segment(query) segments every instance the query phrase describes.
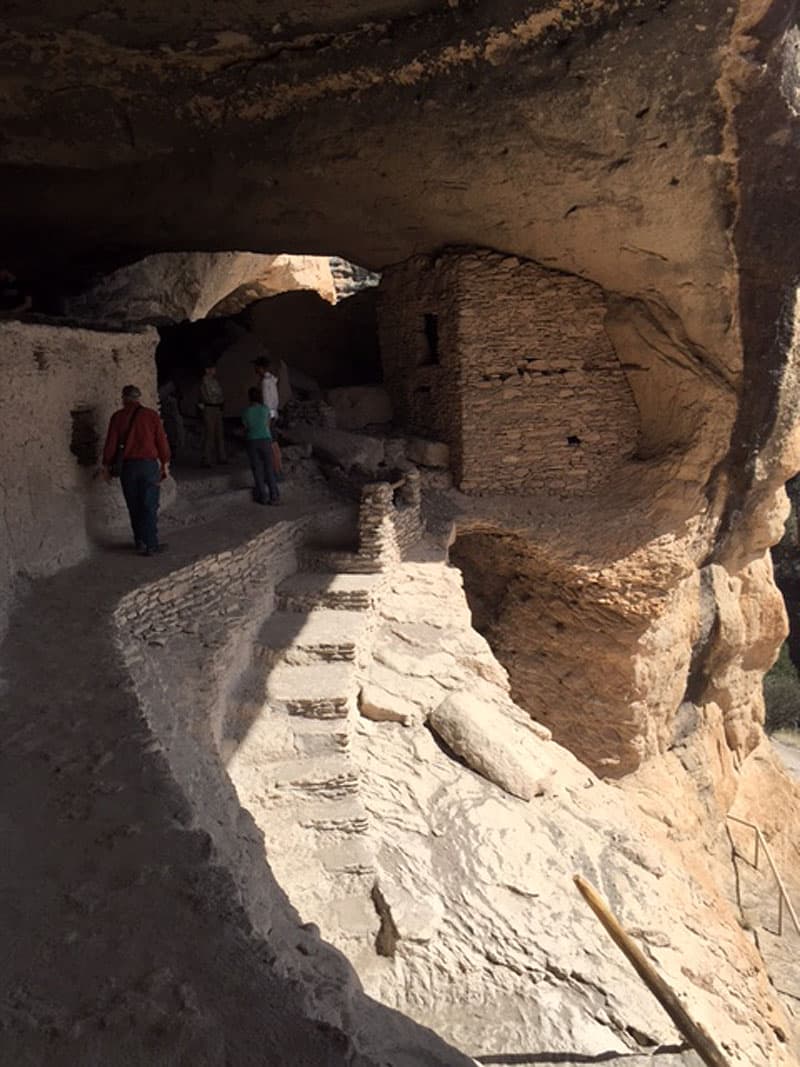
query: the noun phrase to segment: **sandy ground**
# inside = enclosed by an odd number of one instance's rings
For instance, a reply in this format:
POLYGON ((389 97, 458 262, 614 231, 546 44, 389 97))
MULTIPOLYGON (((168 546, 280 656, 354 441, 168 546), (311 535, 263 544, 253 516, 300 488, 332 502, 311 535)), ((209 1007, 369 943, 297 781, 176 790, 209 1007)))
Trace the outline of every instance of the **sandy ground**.
POLYGON ((781 731, 771 737, 772 743, 790 775, 796 780, 800 781, 800 733, 790 733, 786 731, 781 731))

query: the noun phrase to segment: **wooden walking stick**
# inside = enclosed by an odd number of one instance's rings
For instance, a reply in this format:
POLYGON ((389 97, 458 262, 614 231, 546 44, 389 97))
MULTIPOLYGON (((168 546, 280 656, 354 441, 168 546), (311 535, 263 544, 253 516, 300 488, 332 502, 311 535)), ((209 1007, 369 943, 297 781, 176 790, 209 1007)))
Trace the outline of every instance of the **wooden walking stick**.
POLYGON ((730 1062, 704 1028, 690 1017, 675 993, 655 969, 638 946, 627 933, 598 892, 578 874, 573 879, 576 886, 611 938, 624 954, 644 983, 658 1000, 683 1036, 708 1067, 731 1067, 730 1062))

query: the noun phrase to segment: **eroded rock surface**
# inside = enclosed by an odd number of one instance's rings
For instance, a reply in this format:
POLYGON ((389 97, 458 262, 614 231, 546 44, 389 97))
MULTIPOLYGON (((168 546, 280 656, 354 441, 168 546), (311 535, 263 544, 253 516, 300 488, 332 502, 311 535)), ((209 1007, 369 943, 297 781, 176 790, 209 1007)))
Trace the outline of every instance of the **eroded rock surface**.
MULTIPOLYGON (((739 925, 736 912, 711 873, 725 866, 703 843, 719 836, 719 824, 692 838, 691 825, 673 842, 665 817, 670 793, 662 787, 657 806, 647 813, 644 793, 607 786, 510 703, 506 676, 483 639, 472 629, 459 571, 446 565, 441 550, 418 543, 414 562, 397 563, 386 572, 371 575, 302 571, 278 587, 276 612, 263 624, 267 601, 253 599, 252 574, 269 586, 291 567, 291 543, 282 536, 272 542, 273 560, 265 567, 255 543, 218 559, 201 583, 210 599, 187 608, 162 585, 129 598, 123 611, 132 667, 173 766, 223 851, 231 849, 218 808, 228 793, 218 760, 223 755, 240 799, 263 832, 274 875, 301 914, 348 957, 371 995, 436 1029, 471 1057, 554 1052, 565 1062, 676 1041, 668 1021, 610 945, 571 885, 576 870, 594 881, 703 1023, 726 1045, 733 1063, 752 1067, 794 1062, 778 1034, 788 1034, 788 1024, 769 990, 757 952, 739 925), (466 691, 481 705, 475 722, 493 739, 504 719, 524 732, 532 761, 548 769, 547 786, 529 801, 519 800, 439 747, 424 722, 446 700, 466 691), (168 715, 159 695, 178 647, 200 667, 209 640, 218 651, 202 694, 173 687, 168 715), (356 697, 379 682, 384 692, 405 700, 405 722, 358 717, 356 697), (138 630, 141 605, 149 595, 158 606, 156 622, 164 644, 138 630), (210 793, 195 772, 199 762, 219 787, 210 793)), ((273 908, 256 880, 247 883, 254 915, 273 908)), ((701 817, 699 805, 687 804, 692 818, 701 817)))
MULTIPOLYGON (((102 704, 85 705, 99 663, 116 664, 105 615, 88 627, 98 653, 88 661, 72 654, 86 639, 72 586, 51 579, 26 626, 6 645, 14 703, 8 754, 12 847, 4 876, 19 924, 43 944, 42 956, 8 951, 6 1030, 11 1060, 49 1056, 51 1043, 106 1061, 139 1044, 149 1056, 244 1060, 255 1047, 316 1062, 461 1063, 462 1056, 362 998, 350 967, 298 924, 264 868, 259 823, 281 888, 349 957, 370 992, 483 1058, 556 1050, 561 1061, 626 1053, 675 1036, 571 893, 576 868, 596 882, 675 986, 740 1067, 773 1067, 796 1059, 757 952, 739 925, 724 876, 723 816, 730 806, 757 813, 773 840, 797 812, 796 796, 762 756, 760 682, 786 627, 765 554, 786 515, 782 484, 798 468, 796 302, 797 233, 787 222, 795 208, 797 3, 713 0, 485 5, 349 1, 335 10, 311 0, 289 13, 275 5, 140 6, 126 15, 51 1, 3 13, 0 41, 4 247, 9 266, 43 285, 174 249, 341 252, 384 272, 399 339, 394 380, 415 379, 403 414, 414 433, 443 440, 468 502, 442 485, 430 499, 430 522, 465 573, 480 635, 442 555, 405 560, 360 661, 356 622, 315 622, 302 640, 296 610, 267 631, 256 674, 251 655, 272 606, 270 580, 291 570, 294 542, 279 544, 273 572, 236 538, 207 574, 189 571, 183 591, 147 589, 120 621, 140 705, 124 677, 102 704), (537 758, 553 762, 552 788, 523 803, 437 746, 424 720, 456 691, 508 712, 511 697, 553 733, 532 738, 537 758), (549 382, 539 468, 509 404, 536 416, 534 386, 549 382), (57 689, 32 689, 19 664, 38 662, 51 644, 57 689), (581 432, 567 425, 572 391, 552 385, 561 374, 587 398, 581 432), (309 679, 305 659, 322 651, 350 664, 309 679), (572 344, 540 360, 527 342, 538 333, 572 344), (603 457, 580 454, 604 414, 603 457), (446 319, 453 281, 477 281, 446 319), (596 367, 605 371, 604 411, 591 404, 596 367), (472 362, 457 364, 451 339, 470 338, 472 362), (222 763, 227 759, 249 816, 238 805, 222 763), (281 706, 280 722, 263 719, 265 699, 281 706), (453 406, 442 434, 436 395, 453 406), (180 660, 201 692, 175 677, 180 660), (623 790, 593 774, 626 778, 623 790)), ((9 475, 14 504, 6 520, 31 573, 68 561, 43 541, 12 531, 19 500, 40 499, 50 531, 59 517, 51 467, 26 454, 9 475)), ((218 306, 228 282, 202 294, 193 280, 169 296, 178 314, 218 306)), ((325 612, 370 591, 300 584, 288 595, 326 599, 325 612)), ((359 462, 374 466, 387 457, 385 441, 359 438, 359 462)), ((329 458, 352 466, 356 441, 340 436, 329 458)), ((99 580, 89 568, 80 604, 99 580)))
POLYGON ((291 290, 302 289, 314 290, 327 300, 334 301, 335 293, 329 262, 326 257, 279 255, 263 255, 240 252, 201 253, 191 252, 152 255, 114 272, 80 295, 66 301, 66 313, 77 318, 107 322, 169 324, 198 320, 210 315, 232 315, 260 299, 291 290))

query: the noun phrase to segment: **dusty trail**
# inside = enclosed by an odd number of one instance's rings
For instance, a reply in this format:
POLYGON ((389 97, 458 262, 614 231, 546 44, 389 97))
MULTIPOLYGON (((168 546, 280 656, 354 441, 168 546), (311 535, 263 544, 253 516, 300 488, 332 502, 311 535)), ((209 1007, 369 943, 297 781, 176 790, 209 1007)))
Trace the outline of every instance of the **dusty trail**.
MULTIPOLYGON (((232 504, 224 518, 170 535, 170 552, 144 561, 126 549, 100 551, 83 564, 34 583, 13 614, 1 654, 6 671, 3 699, 4 741, 0 758, 0 904, 5 920, 0 929, 0 1062, 22 1066, 47 1064, 55 1067, 172 1064, 335 1064, 372 1062, 352 1049, 349 1037, 304 1015, 301 990, 276 971, 270 946, 253 933, 228 870, 215 864, 207 834, 192 829, 190 813, 142 715, 116 646, 111 613, 124 592, 208 553, 229 548, 271 523, 291 522, 310 510, 306 501, 274 510, 232 504)), ((443 1056, 414 1061, 415 1026, 387 1011, 376 1009, 408 1029, 410 1062, 457 1063, 466 1061, 440 1044, 443 1056)), ((297 931, 303 952, 331 956, 326 946, 297 931)), ((290 928, 293 915, 265 862, 262 875, 283 905, 290 928)))

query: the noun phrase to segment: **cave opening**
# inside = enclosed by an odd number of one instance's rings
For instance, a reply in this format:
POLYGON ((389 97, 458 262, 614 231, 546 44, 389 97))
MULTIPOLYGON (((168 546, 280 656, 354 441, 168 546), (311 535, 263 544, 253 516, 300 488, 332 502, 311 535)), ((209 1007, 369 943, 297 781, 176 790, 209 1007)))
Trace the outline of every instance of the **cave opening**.
POLYGON ((156 359, 160 408, 178 467, 196 464, 202 436, 200 388, 205 368, 213 365, 224 396, 223 414, 226 438, 235 451, 241 411, 248 403, 248 389, 255 384, 254 360, 266 357, 278 378, 282 417, 359 432, 368 423, 386 421, 386 416, 352 393, 380 389, 384 381, 377 331, 377 286, 381 276, 340 257, 278 255, 249 258, 271 260, 267 273, 232 288, 217 284, 217 301, 206 298, 205 314, 157 322, 159 334, 156 359))

